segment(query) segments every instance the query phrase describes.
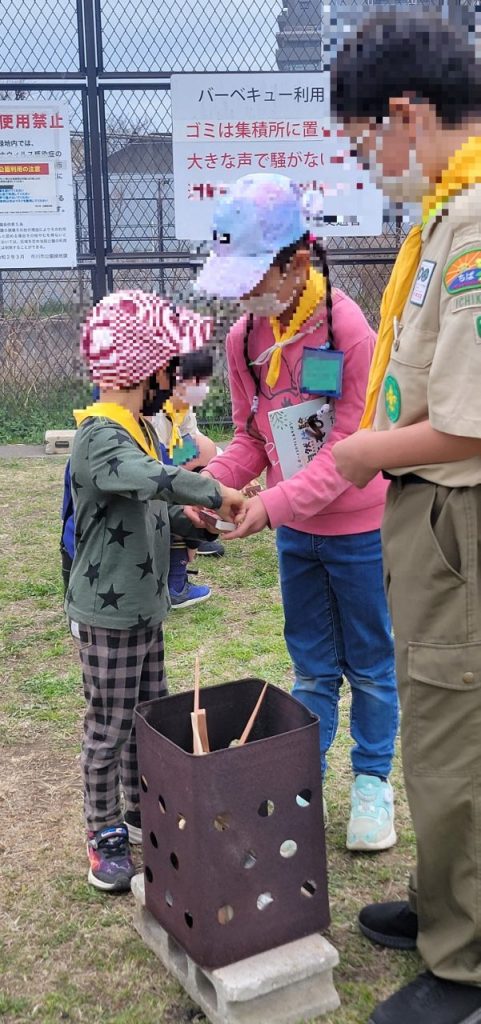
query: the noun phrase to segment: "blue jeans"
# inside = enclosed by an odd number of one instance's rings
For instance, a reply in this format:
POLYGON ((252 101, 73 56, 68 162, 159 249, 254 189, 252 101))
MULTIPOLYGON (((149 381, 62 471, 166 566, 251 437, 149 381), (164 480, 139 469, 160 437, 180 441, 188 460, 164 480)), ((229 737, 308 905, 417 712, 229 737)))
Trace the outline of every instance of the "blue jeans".
POLYGON ((354 746, 351 754, 354 773, 388 777, 391 769, 398 723, 398 707, 392 634, 383 583, 380 531, 354 535, 318 536, 282 527, 276 532, 285 620, 285 637, 295 674, 294 696, 320 717, 322 773, 326 771, 326 755, 335 737, 338 725, 338 706, 343 676, 349 681, 352 693, 350 726, 354 746))

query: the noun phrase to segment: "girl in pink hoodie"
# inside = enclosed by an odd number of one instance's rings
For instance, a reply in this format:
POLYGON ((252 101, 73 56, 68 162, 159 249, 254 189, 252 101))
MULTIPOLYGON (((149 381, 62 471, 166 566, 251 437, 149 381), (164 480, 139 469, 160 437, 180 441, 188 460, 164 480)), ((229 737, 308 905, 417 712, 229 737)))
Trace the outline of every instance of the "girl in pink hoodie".
POLYGON ((322 774, 326 771, 326 756, 337 731, 339 698, 344 677, 352 688, 351 720, 353 783, 347 845, 352 850, 383 850, 395 844, 393 794, 388 778, 391 770, 398 716, 392 636, 383 585, 380 529, 387 486, 380 475, 361 491, 338 474, 331 451, 334 443, 358 430, 375 338, 360 308, 338 289, 332 291, 324 251, 314 243, 321 257, 322 275, 311 266, 309 242, 298 186, 282 175, 257 174, 241 178, 215 206, 213 249, 196 283, 196 290, 221 298, 238 298, 245 311, 227 335, 227 351, 235 436, 223 454, 209 462, 208 474, 225 484, 239 489, 267 469, 267 490, 249 500, 245 518, 231 538, 247 536, 269 526, 276 531, 285 622, 285 637, 294 668, 294 695, 320 717, 322 774))

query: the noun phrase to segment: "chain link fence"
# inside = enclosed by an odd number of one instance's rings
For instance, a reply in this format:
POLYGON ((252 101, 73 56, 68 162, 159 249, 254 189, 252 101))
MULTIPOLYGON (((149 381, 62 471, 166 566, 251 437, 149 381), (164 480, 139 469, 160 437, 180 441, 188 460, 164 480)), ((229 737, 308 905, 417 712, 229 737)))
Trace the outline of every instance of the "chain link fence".
MULTIPOLYGON (((174 71, 322 71, 348 31, 374 7, 386 7, 371 0, 215 0, 49 0, 0 0, 2 35, 0 41, 0 99, 62 101, 69 106, 78 255, 76 270, 0 270, 0 440, 40 440, 46 428, 72 425, 71 407, 83 402, 88 391, 78 355, 79 324, 87 307, 108 290, 131 287, 157 290, 179 300, 185 299, 203 252, 175 234, 174 213, 170 76, 174 71)), ((333 282, 360 304, 372 325, 377 323, 380 298, 403 233, 399 224, 389 223, 380 237, 342 239, 328 246, 333 282)), ((420 0, 414 5, 424 10, 449 8, 450 17, 469 23, 475 4, 448 0, 420 0)), ((210 424, 225 425, 231 412, 225 376, 222 372, 215 403, 205 414, 210 424)), ((412 9, 412 2, 402 0, 395 6, 412 9)))

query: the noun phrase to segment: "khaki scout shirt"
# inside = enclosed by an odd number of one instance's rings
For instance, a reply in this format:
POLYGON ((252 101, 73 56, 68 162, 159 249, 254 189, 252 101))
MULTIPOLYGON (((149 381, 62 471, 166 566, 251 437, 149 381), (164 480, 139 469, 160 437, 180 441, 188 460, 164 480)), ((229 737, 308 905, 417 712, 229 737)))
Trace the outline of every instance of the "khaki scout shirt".
MULTIPOLYGON (((375 430, 393 430, 428 419, 434 429, 452 435, 481 438, 481 183, 453 198, 443 214, 432 218, 422 231, 422 250, 418 271, 400 321, 395 327, 391 357, 380 393, 374 424, 375 430)), ((397 476, 412 471, 430 481, 450 487, 473 486, 481 484, 481 456, 465 460, 432 465, 413 465, 391 471, 397 476)))

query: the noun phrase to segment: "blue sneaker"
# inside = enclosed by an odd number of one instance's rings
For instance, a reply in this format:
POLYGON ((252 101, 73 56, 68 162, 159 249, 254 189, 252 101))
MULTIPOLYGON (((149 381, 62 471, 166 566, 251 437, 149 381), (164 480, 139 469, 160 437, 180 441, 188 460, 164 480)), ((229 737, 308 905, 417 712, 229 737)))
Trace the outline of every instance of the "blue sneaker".
POLYGON ((98 889, 105 891, 120 892, 129 890, 132 876, 136 873, 131 857, 128 839, 128 828, 123 824, 109 826, 95 832, 90 830, 87 835, 87 849, 90 865, 88 877, 88 882, 98 889))
POLYGON ((192 606, 198 603, 204 602, 210 598, 212 593, 211 589, 205 585, 192 584, 186 575, 185 583, 181 591, 177 591, 172 588, 169 588, 172 609, 178 609, 192 606))
POLYGON ((351 812, 347 832, 347 850, 373 852, 389 849, 396 843, 397 838, 394 826, 394 808, 392 787, 389 781, 384 781, 376 776, 364 775, 357 775, 351 791, 351 812))

